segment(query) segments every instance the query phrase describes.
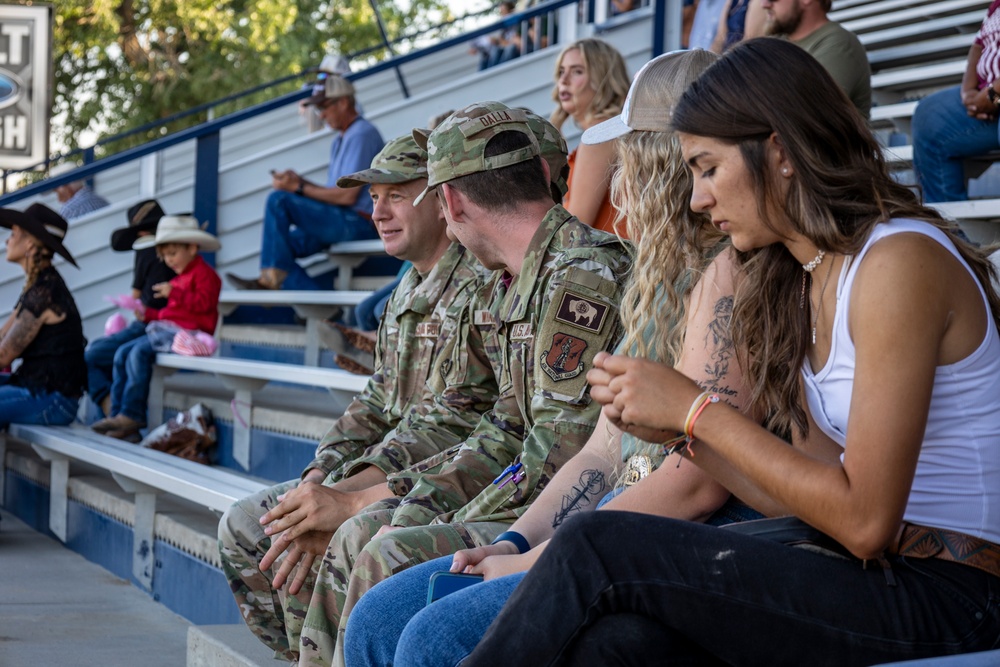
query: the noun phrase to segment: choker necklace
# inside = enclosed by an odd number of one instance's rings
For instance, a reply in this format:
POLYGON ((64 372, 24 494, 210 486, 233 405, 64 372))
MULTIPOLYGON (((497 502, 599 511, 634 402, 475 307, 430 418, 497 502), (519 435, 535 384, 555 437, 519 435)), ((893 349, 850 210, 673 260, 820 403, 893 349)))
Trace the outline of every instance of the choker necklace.
POLYGON ((822 308, 825 291, 831 276, 834 262, 832 259, 826 275, 826 276, 822 284, 815 311, 812 321, 811 336, 811 341, 814 346, 816 343, 816 335, 818 318, 822 308))

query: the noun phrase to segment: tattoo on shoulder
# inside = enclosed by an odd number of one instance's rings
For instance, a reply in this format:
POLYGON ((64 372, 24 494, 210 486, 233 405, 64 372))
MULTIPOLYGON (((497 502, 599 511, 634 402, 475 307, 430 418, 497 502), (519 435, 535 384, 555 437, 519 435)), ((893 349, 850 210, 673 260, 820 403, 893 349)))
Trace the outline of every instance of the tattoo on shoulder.
POLYGON ((704 369, 711 384, 716 385, 728 374, 730 362, 734 353, 734 347, 730 331, 730 323, 733 311, 734 296, 727 296, 719 299, 714 306, 713 318, 709 325, 705 340, 706 349, 710 351, 709 360, 704 369))
POLYGON ((588 505, 606 489, 606 482, 604 473, 599 470, 590 469, 582 472, 577 483, 567 494, 563 496, 560 510, 554 516, 552 525, 555 529, 571 514, 579 511, 584 507, 588 505))

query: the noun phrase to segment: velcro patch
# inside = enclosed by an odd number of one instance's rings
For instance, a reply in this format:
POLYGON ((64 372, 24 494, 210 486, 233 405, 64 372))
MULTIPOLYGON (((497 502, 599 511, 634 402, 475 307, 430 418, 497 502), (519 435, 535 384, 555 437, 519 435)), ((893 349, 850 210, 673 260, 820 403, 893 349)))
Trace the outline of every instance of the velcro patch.
POLYGON ((531 323, 523 323, 512 325, 510 339, 513 340, 524 340, 533 338, 533 331, 531 323))
POLYGON ((417 325, 415 336, 419 338, 430 338, 437 339, 440 335, 441 324, 438 322, 422 322, 417 325))
POLYGON ((474 324, 477 326, 491 326, 495 324, 495 320, 492 314, 489 310, 482 309, 480 310, 476 310, 474 314, 474 324))
POLYGON ((574 378, 584 372, 585 368, 582 357, 588 346, 588 342, 582 339, 563 332, 558 332, 553 335, 551 345, 548 350, 543 353, 539 360, 540 366, 553 381, 562 381, 574 378))
POLYGON ((579 328, 596 333, 600 332, 609 309, 607 305, 566 290, 558 309, 555 319, 579 328))

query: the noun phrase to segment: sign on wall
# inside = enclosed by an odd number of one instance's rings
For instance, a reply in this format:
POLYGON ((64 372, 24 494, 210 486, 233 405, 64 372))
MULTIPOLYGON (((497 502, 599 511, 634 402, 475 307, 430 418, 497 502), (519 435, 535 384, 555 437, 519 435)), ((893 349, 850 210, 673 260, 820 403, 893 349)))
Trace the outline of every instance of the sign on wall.
POLYGON ((44 5, 23 6, 0 4, 0 169, 18 169, 28 167, 44 161, 48 155, 49 126, 51 105, 51 45, 52 7, 44 5))

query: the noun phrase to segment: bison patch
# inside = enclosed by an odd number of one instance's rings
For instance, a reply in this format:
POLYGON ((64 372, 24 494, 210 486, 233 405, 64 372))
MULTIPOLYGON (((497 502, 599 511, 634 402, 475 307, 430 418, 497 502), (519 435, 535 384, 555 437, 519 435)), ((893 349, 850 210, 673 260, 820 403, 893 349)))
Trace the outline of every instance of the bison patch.
POLYGON ((603 304, 568 291, 564 293, 556 316, 557 320, 588 331, 599 333, 609 308, 603 304))

